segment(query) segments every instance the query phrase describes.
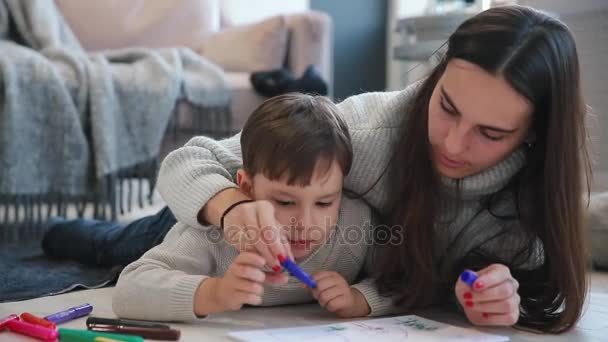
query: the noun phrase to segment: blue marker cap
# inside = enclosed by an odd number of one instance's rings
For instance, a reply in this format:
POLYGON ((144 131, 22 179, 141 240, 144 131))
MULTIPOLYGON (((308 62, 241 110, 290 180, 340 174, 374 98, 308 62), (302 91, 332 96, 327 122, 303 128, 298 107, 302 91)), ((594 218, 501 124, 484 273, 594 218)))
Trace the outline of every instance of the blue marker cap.
POLYGON ((468 270, 466 270, 462 272, 460 277, 462 281, 472 287, 475 281, 477 280, 478 276, 475 272, 468 270))
POLYGON ((302 282, 306 285, 311 288, 316 288, 317 286, 314 280, 298 266, 294 262, 287 258, 280 256, 279 260, 282 266, 293 276, 302 282))

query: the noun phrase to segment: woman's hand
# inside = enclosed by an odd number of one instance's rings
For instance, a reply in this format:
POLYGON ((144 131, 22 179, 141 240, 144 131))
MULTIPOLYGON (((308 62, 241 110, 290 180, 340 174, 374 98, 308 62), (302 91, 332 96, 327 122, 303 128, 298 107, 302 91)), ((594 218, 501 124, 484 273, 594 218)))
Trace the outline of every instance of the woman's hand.
MULTIPOLYGON (((285 237, 284 232, 275 217, 274 208, 269 201, 255 201, 240 204, 231 209, 224 217, 224 235, 226 240, 242 252, 247 251, 257 253, 265 259, 267 265, 277 272, 281 269, 278 260, 278 255, 285 255, 293 260, 293 256, 288 241, 285 237)), ((282 283, 287 281, 287 276, 279 274, 273 276, 278 279, 272 279, 282 283)))
POLYGON ((455 291, 456 297, 462 306, 467 317, 472 324, 479 325, 510 326, 516 324, 519 318, 520 310, 519 312, 520 297, 518 294, 519 283, 512 277, 509 269, 505 266, 501 264, 493 264, 477 272, 478 277, 471 287, 465 283, 459 277, 455 287, 455 291))

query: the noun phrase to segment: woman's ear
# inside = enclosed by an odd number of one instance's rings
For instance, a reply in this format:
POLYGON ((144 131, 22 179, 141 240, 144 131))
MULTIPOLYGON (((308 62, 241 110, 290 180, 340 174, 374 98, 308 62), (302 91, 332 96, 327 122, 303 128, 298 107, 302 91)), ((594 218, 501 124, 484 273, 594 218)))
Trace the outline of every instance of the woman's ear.
POLYGON ((252 196, 253 180, 249 175, 244 169, 240 169, 237 171, 236 178, 236 182, 240 189, 247 195, 251 197, 252 196))

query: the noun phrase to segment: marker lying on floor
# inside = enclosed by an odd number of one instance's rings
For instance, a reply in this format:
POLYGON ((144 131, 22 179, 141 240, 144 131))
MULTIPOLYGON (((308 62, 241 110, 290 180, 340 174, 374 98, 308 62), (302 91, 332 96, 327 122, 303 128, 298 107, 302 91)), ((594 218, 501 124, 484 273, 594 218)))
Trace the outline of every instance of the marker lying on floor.
POLYGON ((311 288, 316 288, 317 286, 314 280, 298 266, 294 262, 287 258, 279 254, 278 258, 281 265, 293 276, 302 282, 306 285, 311 288))
POLYGON ((59 335, 62 342, 90 342, 108 340, 112 341, 131 342, 144 342, 143 338, 139 336, 133 336, 109 333, 94 332, 92 331, 75 329, 59 328, 59 335))
POLYGON ((460 277, 462 281, 472 287, 476 280, 477 280, 478 276, 475 272, 468 270, 466 270, 462 272, 460 277))
POLYGON ((90 331, 128 335, 140 336, 147 339, 158 340, 162 340, 175 341, 179 340, 181 334, 180 331, 172 329, 156 328, 149 328, 129 326, 119 325, 114 326, 112 325, 98 325, 94 326, 90 326, 89 329, 90 331))
POLYGON ((58 332, 56 330, 17 320, 11 320, 6 323, 6 327, 11 331, 23 335, 29 336, 43 341, 52 342, 56 341, 59 336, 58 332))
POLYGON ((56 329, 56 325, 54 323, 47 320, 26 312, 21 314, 20 317, 22 321, 41 326, 51 329, 56 329))
POLYGON ((166 329, 170 329, 170 326, 168 325, 158 323, 149 321, 145 321, 125 319, 121 319, 105 318, 91 316, 86 319, 86 324, 89 329, 93 326, 100 325, 119 325, 136 327, 153 328, 166 329))
POLYGON ((17 315, 13 314, 10 315, 2 318, 0 318, 0 331, 2 331, 6 326, 6 325, 9 321, 18 320, 19 318, 17 315))
POLYGON ((147 339, 160 340, 166 340, 175 341, 179 340, 181 334, 180 331, 172 329, 169 326, 152 322, 129 320, 114 319, 93 317, 88 317, 86 324, 88 329, 92 331, 101 332, 106 332, 140 336, 147 339))
POLYGON ((81 317, 85 316, 91 313, 93 309, 92 305, 88 304, 84 304, 79 306, 68 309, 64 311, 60 312, 45 317, 43 318, 54 323, 58 324, 72 320, 81 317))

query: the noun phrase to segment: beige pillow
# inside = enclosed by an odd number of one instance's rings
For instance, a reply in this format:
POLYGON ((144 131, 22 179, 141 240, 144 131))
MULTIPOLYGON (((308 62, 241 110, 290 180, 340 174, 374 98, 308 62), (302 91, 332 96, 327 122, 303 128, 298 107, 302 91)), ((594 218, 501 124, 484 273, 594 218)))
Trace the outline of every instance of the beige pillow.
POLYGON ((220 17, 219 0, 102 0, 55 0, 58 8, 83 47, 90 51, 138 46, 143 47, 164 47, 183 46, 196 49, 209 33, 218 31, 220 27, 220 17))
POLYGON ((222 67, 225 71, 240 72, 249 72, 273 70, 283 67, 286 58, 288 33, 285 16, 276 16, 257 23, 232 27, 208 36, 198 50, 201 55, 222 67))

